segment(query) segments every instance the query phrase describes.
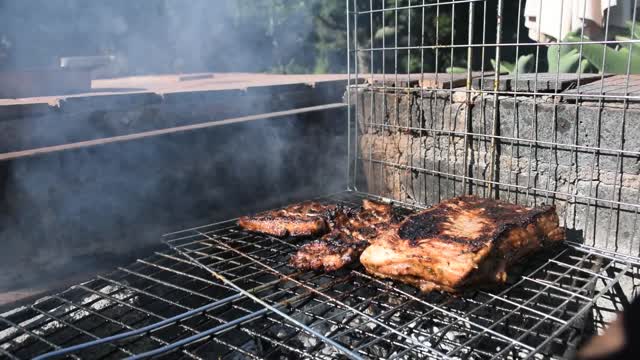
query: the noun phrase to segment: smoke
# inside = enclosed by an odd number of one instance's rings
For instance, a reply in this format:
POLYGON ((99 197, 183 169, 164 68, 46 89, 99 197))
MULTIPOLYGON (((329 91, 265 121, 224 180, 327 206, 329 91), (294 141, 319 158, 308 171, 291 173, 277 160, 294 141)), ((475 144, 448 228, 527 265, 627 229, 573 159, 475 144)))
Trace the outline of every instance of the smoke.
MULTIPOLYGON (((4 250, 0 255, 0 290, 31 282, 47 273, 60 276, 59 267, 90 273, 98 267, 101 257, 129 259, 133 251, 148 246, 161 246, 160 234, 228 218, 345 188, 345 115, 341 110, 213 128, 187 133, 57 153, 0 163, 0 240, 4 250)), ((301 1, 292 6, 271 6, 292 2, 280 0, 143 0, 88 1, 84 0, 30 1, 0 0, 0 69, 56 68, 60 56, 116 55, 116 63, 99 71, 101 77, 184 72, 264 71, 292 69, 301 56, 309 56, 307 40, 312 26, 308 8, 301 1)), ((250 96, 230 96, 216 114, 206 97, 167 101, 160 105, 114 102, 113 108, 94 108, 95 102, 69 98, 63 105, 67 110, 21 115, 0 122, 4 140, 0 150, 7 151, 73 142, 248 114, 274 111, 297 106, 288 96, 266 92, 250 96)))
MULTIPOLYGON (((145 247, 162 247, 160 236, 164 233, 236 217, 248 213, 345 189, 345 141, 343 121, 347 116, 341 111, 333 111, 324 116, 318 113, 289 118, 269 119, 184 133, 15 160, 8 163, 1 163, 3 199, 0 214, 0 239, 4 250, 0 255, 0 289, 15 287, 18 279, 27 283, 43 273, 57 273, 59 267, 90 273, 94 267, 86 263, 86 256, 97 257, 95 268, 100 265, 99 256, 120 257, 125 264, 132 252, 145 247)), ((19 136, 28 136, 27 128, 19 136)))
POLYGON ((156 0, 134 1, 127 0, 89 1, 84 0, 34 1, 0 0, 0 68, 32 68, 55 67, 61 56, 116 55, 116 63, 100 72, 98 76, 117 76, 162 73, 214 71, 255 71, 286 70, 286 66, 309 61, 309 36, 312 31, 311 1, 294 3, 280 0, 156 0))

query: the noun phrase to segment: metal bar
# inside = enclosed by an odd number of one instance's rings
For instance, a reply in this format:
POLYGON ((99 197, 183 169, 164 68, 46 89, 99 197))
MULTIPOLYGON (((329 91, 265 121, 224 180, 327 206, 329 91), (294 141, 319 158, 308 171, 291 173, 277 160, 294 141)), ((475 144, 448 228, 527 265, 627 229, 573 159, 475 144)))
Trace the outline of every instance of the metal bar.
MULTIPOLYGON (((351 27, 349 5, 349 0, 345 0, 346 10, 345 12, 347 28, 346 34, 347 50, 347 75, 348 81, 347 96, 347 119, 346 123, 347 129, 347 160, 346 162, 347 190, 352 190, 353 186, 351 183, 351 133, 352 121, 357 122, 357 119, 352 116, 352 102, 351 98, 352 96, 351 91, 352 85, 351 62, 351 27)), ((356 90, 356 96, 358 96, 357 89, 356 90)), ((357 62, 357 55, 356 60, 357 62)))
POLYGON ((319 338, 335 348, 346 356, 352 359, 361 359, 360 356, 350 351, 334 341, 325 337, 321 334, 296 320, 252 294, 246 291, 212 269, 201 264, 194 259, 189 254, 185 254, 184 251, 173 245, 168 243, 171 248, 192 261, 196 265, 204 269, 209 272, 215 277, 229 286, 235 289, 240 293, 250 298, 270 311, 275 313, 291 323, 299 327, 304 331, 311 335, 319 338))
POLYGON ((5 356, 7 358, 15 360, 19 360, 19 358, 10 353, 1 347, 0 348, 0 355, 5 356))
MULTIPOLYGON (((249 329, 242 327, 240 330, 252 336, 256 336, 265 340, 286 348, 291 351, 296 351, 297 349, 288 346, 249 329)), ((131 288, 130 286, 122 284, 112 280, 106 280, 116 284, 146 295, 166 302, 166 300, 158 296, 139 289, 131 288)), ((239 351, 246 355, 257 358, 256 356, 232 345, 216 338, 211 339, 231 348, 235 351, 239 351)), ((198 293, 194 293, 193 291, 179 287, 174 285, 173 287, 185 292, 203 297, 209 300, 215 300, 215 299, 206 295, 198 293)), ((226 323, 227 321, 221 318, 210 315, 211 314, 204 313, 205 316, 221 323, 226 323)), ((248 313, 252 312, 250 311, 240 306, 233 306, 248 313)), ((172 304, 188 310, 191 310, 181 304, 172 304)), ((264 284, 263 288, 267 288, 271 284, 264 284)), ((190 329, 192 332, 197 333, 194 329, 190 329)), ((289 303, 293 301, 293 299, 288 299, 289 303)), ((165 285, 172 287, 170 283, 165 285)), ((168 344, 167 342, 163 342, 164 344, 168 344)), ((261 289, 254 289, 257 291, 261 289)))
MULTIPOLYGON (((480 94, 491 95, 520 95, 522 100, 523 99, 529 100, 528 96, 535 97, 553 96, 555 94, 541 91, 509 90, 504 90, 482 89, 483 90, 473 89, 468 91, 465 87, 429 89, 399 87, 390 85, 380 86, 373 85, 366 86, 370 90, 403 90, 413 92, 428 91, 433 93, 450 94, 471 92, 472 94, 480 92, 480 94)), ((589 99, 610 100, 640 100, 640 95, 605 94, 598 94, 598 95, 586 93, 568 92, 565 91, 554 96, 561 98, 566 98, 575 99, 572 101, 577 101, 583 98, 589 99)), ((534 78, 534 83, 535 85, 536 78, 534 78)), ((548 105, 550 103, 544 103, 548 105)))
MULTIPOLYGON (((358 90, 358 85, 355 90, 356 94, 354 109, 356 115, 354 118, 354 133, 353 131, 354 140, 353 144, 354 148, 353 152, 354 156, 353 163, 353 172, 352 189, 357 190, 358 165, 357 158, 359 151, 358 123, 357 119, 359 106, 358 104, 360 98, 358 90)), ((356 79, 359 78, 358 40, 358 27, 357 0, 353 0, 353 8, 354 14, 353 25, 354 23, 353 35, 355 60, 354 61, 355 75, 356 79)), ((348 0, 346 0, 348 6, 348 0)), ((350 29, 346 30, 350 32, 350 29)), ((351 89, 349 89, 350 94, 351 89)))
MULTIPOLYGON (((492 182, 497 181, 496 168, 495 163, 499 160, 498 158, 496 136, 498 136, 499 130, 499 120, 498 116, 499 112, 498 105, 499 107, 499 98, 496 94, 493 98, 493 109, 492 134, 490 148, 489 176, 492 182)), ((502 22, 503 0, 498 0, 497 7, 496 43, 499 44, 502 38, 502 22)), ((501 68, 500 67, 501 62, 500 53, 501 47, 496 47, 495 61, 497 68, 494 75, 494 91, 497 92, 499 88, 501 68)), ((489 182, 489 197, 497 196, 497 191, 494 195, 494 184, 489 182)))
MULTIPOLYGON (((568 198, 573 197, 588 200, 592 200, 607 203, 613 202, 615 204, 630 207, 628 208, 634 209, 639 208, 640 204, 628 203, 598 198, 592 196, 580 195, 576 195, 555 191, 538 188, 533 188, 522 185, 509 184, 497 181, 492 181, 476 178, 468 178, 468 180, 488 184, 499 185, 507 187, 512 187, 524 190, 528 190, 537 192, 548 193, 558 196, 565 196, 568 198)), ((402 165, 379 160, 372 160, 375 162, 389 166, 406 169, 413 170, 435 174, 446 175, 462 179, 463 175, 458 175, 416 167, 411 167, 406 165, 402 165)))
MULTIPOLYGON (((47 340, 41 336, 25 328, 2 317, 0 317, 0 321, 4 322, 8 324, 13 328, 17 329, 39 341, 55 349, 60 349, 61 347, 47 340)), ((81 359, 77 356, 72 354, 70 356, 75 359, 81 359)))
POLYGON ((600 153, 605 153, 609 152, 613 154, 618 154, 632 156, 640 156, 640 151, 618 149, 602 147, 596 147, 585 145, 580 145, 561 143, 556 143, 549 141, 539 140, 533 139, 517 138, 509 136, 498 135, 477 133, 471 132, 467 133, 458 131, 438 129, 426 129, 396 125, 388 124, 377 124, 370 126, 385 128, 392 128, 400 130, 406 130, 417 131, 421 130, 429 132, 461 136, 470 135, 476 137, 480 137, 492 139, 504 140, 514 142, 520 142, 529 143, 533 145, 543 145, 551 147, 561 147, 571 149, 587 151, 596 151, 600 153))
MULTIPOLYGON (((357 310, 356 310, 349 306, 340 302, 335 298, 332 298, 323 293, 318 291, 318 289, 311 288, 309 285, 304 284, 301 282, 297 280, 293 279, 289 276, 281 274, 271 268, 274 273, 278 273, 279 275, 288 279, 291 281, 298 283, 308 289, 308 290, 318 294, 328 299, 333 302, 335 302, 345 307, 350 310, 357 312, 360 315, 364 314, 363 313, 357 310)), ((262 265, 266 267, 266 268, 270 268, 268 265, 262 265)), ((261 263, 260 262, 254 259, 257 263, 261 263)), ((369 318, 368 315, 367 318, 369 318)))
MULTIPOLYGON (((519 123, 519 119, 517 111, 517 95, 514 95, 513 114, 513 122, 512 137, 518 138, 519 123)), ((508 172, 508 177, 507 182, 512 184, 512 178, 514 155, 514 150, 515 144, 511 142, 510 151, 509 162, 507 170, 508 172)), ((522 4, 522 0, 518 0, 517 28, 516 33, 516 40, 519 44, 520 32, 520 27, 522 4)), ((515 56, 516 60, 515 73, 515 82, 518 83, 518 77, 520 74, 519 68, 517 64, 520 60, 519 52, 521 48, 517 47, 515 56)), ((513 201, 511 198, 511 188, 507 188, 506 201, 513 201)), ((516 174, 515 184, 518 184, 518 179, 516 174)), ((517 191, 514 197, 517 204, 517 191)), ((534 81, 537 82, 537 75, 534 81)), ((519 153, 519 148, 516 149, 519 153)), ((517 162, 519 163, 519 157, 517 162)), ((536 88, 534 84, 534 89, 536 88)))
MULTIPOLYGON (((100 339, 96 335, 78 327, 71 323, 63 320, 60 318, 50 313, 41 310, 33 306, 28 307, 39 313, 44 316, 52 318, 56 322, 63 324, 67 327, 69 327, 94 339, 100 339)), ((119 348, 115 345, 111 343, 108 344, 116 350, 121 351, 128 355, 134 354, 128 350, 123 348, 119 348)), ((33 359, 40 358, 37 357, 33 359)), ((60 349, 63 350, 65 349, 60 349)))
MULTIPOLYGON (((372 124, 374 123, 374 111, 375 93, 370 91, 369 106, 369 114, 370 118, 369 123, 372 124)), ((374 35, 373 28, 374 30, 373 19, 373 13, 370 13, 369 19, 370 25, 369 31, 370 35, 370 43, 372 47, 374 43, 374 35)), ((370 61, 370 67, 369 72, 371 76, 371 83, 375 82, 374 81, 374 72, 375 72, 373 51, 369 53, 370 61)), ((369 162, 367 165, 368 176, 373 176, 373 171, 372 162, 369 162)), ((369 158, 372 158, 373 144, 370 140, 369 145, 369 158)), ((385 33, 386 29, 383 22, 383 28, 382 26, 383 33, 382 37, 383 41, 383 48, 386 35, 385 33)), ((373 6, 373 0, 368 1, 371 9, 373 6)), ((354 161, 358 161, 358 155, 354 156, 354 161)), ((357 154, 360 152, 365 150, 359 148, 357 154)), ((382 54, 384 62, 384 51, 382 54)), ((383 82, 384 80, 384 71, 383 69, 383 82)), ((364 93, 363 96, 364 99, 364 93)))
MULTIPOLYGON (((100 294, 104 297, 109 297, 112 301, 116 301, 119 303, 124 304, 121 299, 116 299, 112 297, 102 293, 93 291, 93 290, 86 288, 85 289, 95 293, 100 294)), ((133 307, 132 305, 127 305, 139 311, 153 315, 162 319, 162 317, 147 312, 147 311, 137 307, 133 307)), ((298 300, 305 296, 301 296, 296 298, 290 298, 284 301, 286 303, 291 303, 298 300)), ((200 333, 194 329, 181 325, 179 326, 184 327, 197 335, 200 333)), ((257 289, 244 290, 248 292, 253 292, 259 290, 257 289)), ((226 323, 225 321, 217 318, 213 318, 217 321, 226 323)), ((264 284, 259 287, 265 288, 271 284, 264 284)), ((260 317, 254 311, 253 315, 255 316, 254 319, 260 317)), ((223 331, 219 328, 217 328, 217 331, 223 331)), ((164 300, 166 302, 171 303, 170 301, 164 300)), ((137 292, 141 291, 136 289, 137 292)), ((207 335, 201 336, 206 337, 207 335)), ((174 304, 178 306, 180 305, 174 304)))
MULTIPOLYGON (((243 316, 217 326, 195 334, 191 336, 155 349, 126 358, 129 359, 141 359, 170 352, 174 350, 211 336, 219 334, 239 325, 250 322, 259 317, 266 315, 271 311, 267 308, 263 308, 243 316)), ((308 294, 302 294, 279 302, 277 307, 283 307, 296 302, 308 296, 308 294)))
MULTIPOLYGON (((591 301, 593 305, 594 303, 608 291, 615 285, 616 285, 622 275, 628 271, 632 267, 628 263, 621 272, 617 275, 615 279, 607 284, 607 286, 602 289, 595 295, 591 301)), ((564 325, 552 333, 549 337, 536 347, 533 352, 526 358, 530 358, 534 355, 552 339, 554 338, 563 331, 567 329, 569 325, 564 325)), ((584 306, 573 316, 571 320, 576 319, 587 311, 591 309, 591 306, 584 306)), ((557 309, 553 311, 557 311, 557 309)))
POLYGON ((193 335, 162 347, 129 357, 126 359, 131 360, 142 359, 170 352, 181 347, 207 337, 215 335, 225 331, 233 327, 253 320, 266 314, 269 310, 265 308, 257 311, 251 314, 246 315, 229 322, 193 335))
MULTIPOLYGON (((426 8, 441 5, 449 5, 469 3, 480 2, 484 2, 487 0, 454 0, 446 2, 441 2, 438 4, 411 5, 403 6, 396 6, 392 9, 405 10, 419 8, 426 8)), ((365 14, 372 13, 389 11, 389 9, 375 9, 358 11, 354 11, 355 14, 365 14)))
MULTIPOLYGON (((447 133, 446 160, 446 173, 448 174, 452 173, 451 168, 451 152, 455 150, 455 144, 452 144, 452 136, 447 133)), ((455 4, 451 4, 451 30, 450 43, 454 45, 455 39, 455 21, 456 9, 455 4)), ((451 128, 455 125, 453 111, 453 97, 449 97, 449 121, 448 128, 451 128)), ((450 48, 450 65, 452 69, 454 66, 454 48, 450 48)), ((449 186, 445 186, 446 191, 445 192, 447 198, 452 197, 449 191, 451 187, 449 186)), ((456 183, 453 181, 453 196, 456 196, 456 183)), ((442 124, 442 129, 445 130, 445 117, 443 117, 442 124)), ((454 162, 453 167, 453 175, 456 171, 454 162)), ((453 72, 450 76, 451 81, 453 82, 453 72)), ((451 179, 448 175, 447 180, 451 179)))
MULTIPOLYGON (((525 279, 521 278, 519 281, 500 292, 498 295, 494 295, 492 299, 477 306, 464 314, 467 318, 468 316, 485 307, 492 303, 493 301, 498 300, 505 301, 505 295, 512 291, 525 282, 525 279)), ((530 276, 544 269, 548 265, 546 263, 536 268, 530 272, 530 276)), ((444 334, 448 329, 455 325, 455 322, 448 325, 439 331, 444 334)), ((443 312, 445 310, 438 306, 432 306, 432 311, 438 311, 443 312)), ((566 250, 557 254, 554 258, 555 260, 566 253, 566 250)), ((363 277, 370 278, 370 276, 362 273, 357 273, 363 277)), ((404 354, 400 353, 397 357, 401 357, 404 354)))
MULTIPOLYGON (((501 338, 507 341, 514 341, 514 340, 504 335, 478 324, 474 323, 467 319, 452 312, 445 309, 439 308, 437 306, 427 302, 398 288, 393 288, 393 291, 397 292, 411 298, 420 303, 430 308, 435 309, 448 316, 455 318, 459 321, 469 324, 470 326, 479 328, 499 338, 501 338)), ((389 288, 389 285, 382 281, 361 273, 358 275, 364 276, 380 284, 381 286, 389 288)), ((523 347, 528 349, 533 350, 533 348, 525 344, 516 341, 515 343, 523 347)))
POLYGON ((143 132, 93 140, 83 141, 61 145, 57 145, 4 153, 0 155, 0 161, 3 161, 52 153, 115 143, 125 142, 164 135, 180 133, 219 126, 267 119, 284 117, 289 116, 313 112, 344 108, 348 105, 341 103, 335 103, 296 109, 260 114, 220 120, 209 121, 201 123, 143 132))
MULTIPOLYGON (((338 301, 331 297, 299 281, 279 272, 271 267, 250 256, 238 251, 239 254, 244 256, 266 269, 283 278, 303 286, 310 291, 328 299, 328 300, 359 314, 368 320, 381 326, 398 335, 406 338, 405 336, 394 329, 383 323, 374 319, 362 312, 348 305, 338 301)), ((206 236, 211 240, 215 242, 220 246, 229 248, 230 250, 235 251, 233 248, 214 238, 206 236)), ((168 243, 172 248, 176 249, 178 248, 168 243)), ((444 355, 436 351, 439 356, 443 356, 444 355)), ((409 341, 414 342, 413 339, 407 338, 409 341)))
MULTIPOLYGON (((458 48, 465 49, 469 47, 475 48, 494 47, 500 48, 509 47, 538 47, 547 46, 546 44, 540 43, 521 43, 503 42, 475 44, 461 44, 431 45, 420 46, 416 45, 412 46, 398 46, 394 48, 400 51, 409 50, 418 50, 422 48, 427 49, 434 49, 438 48, 443 49, 458 48)), ((593 41, 587 40, 579 42, 572 42, 562 41, 554 42, 554 44, 561 45, 577 45, 581 43, 585 45, 589 44, 604 45, 616 45, 635 44, 640 43, 640 39, 634 40, 611 40, 593 41)), ((381 48, 360 48, 356 51, 381 51, 381 48)), ((440 5, 445 5, 445 3, 440 3, 440 5)), ((483 2, 486 0, 479 0, 483 2)), ((356 50, 352 50, 354 53, 356 50)))
MULTIPOLYGON (((129 311, 134 310, 159 319, 164 320, 165 318, 163 317, 122 301, 127 299, 117 299, 110 294, 106 294, 83 286, 82 288, 88 292, 93 294, 98 297, 94 301, 96 302, 106 300, 122 305, 130 309, 129 311)), ((134 329, 133 327, 115 319, 110 318, 86 306, 88 304, 77 304, 60 296, 54 296, 56 299, 74 307, 78 310, 87 312, 99 317, 106 321, 114 323, 117 325, 130 330, 129 332, 137 331, 139 329, 134 329)), ((153 333, 149 330, 148 337, 161 344, 167 344, 167 342, 151 334, 153 333)), ((178 325, 186 330, 197 333, 195 329, 175 321, 174 325, 178 325)), ((63 355, 61 354, 54 354, 58 351, 40 355, 39 357, 47 358, 53 356, 63 355)), ((137 289, 133 289, 123 284, 118 284, 119 287, 124 288, 128 288, 138 293, 144 292, 143 290, 137 289)), ((191 358, 199 358, 185 350, 184 353, 191 358)), ((165 299, 163 301, 172 305, 173 306, 180 306, 165 299)), ((93 342, 89 342, 85 344, 97 345, 93 342)), ((59 349, 63 351, 67 349, 59 349)), ((85 345, 84 343, 78 345, 85 345)), ((82 349, 72 350, 75 351, 82 349)), ((76 356, 72 354, 71 356, 76 356)), ((118 336, 119 334, 114 335, 118 336)))
MULTIPOLYGON (((489 6, 486 1, 483 4, 482 37, 482 43, 486 43, 487 29, 487 9, 489 6)), ((485 101, 485 92, 480 92, 480 111, 481 115, 479 121, 479 125, 484 124, 486 116, 485 109, 486 106, 485 101)), ((481 150, 482 143, 479 138, 477 141, 477 155, 478 159, 476 159, 476 174, 482 174, 479 158, 481 150)), ((486 48, 482 46, 481 51, 481 69, 485 69, 485 56, 486 48)), ((481 189, 478 185, 477 188, 476 195, 480 195, 480 190, 482 190, 482 196, 486 196, 486 188, 481 189)), ((485 72, 481 71, 480 80, 482 84, 484 84, 485 78, 485 72)), ((484 147, 485 152, 487 152, 486 141, 484 147)), ((470 130, 473 131, 473 126, 470 130)))
MULTIPOLYGON (((523 278, 534 282, 538 282, 547 287, 539 291, 537 295, 523 303, 523 306, 534 300, 538 296, 543 293, 543 291, 550 287, 568 294, 570 298, 577 296, 583 297, 586 301, 590 301, 591 299, 555 286, 551 283, 547 282, 543 282, 523 275, 523 278)), ((451 355, 459 351, 467 345, 469 345, 478 339, 485 333, 485 329, 464 343, 459 345, 458 347, 451 351, 448 355, 451 355)), ((500 318, 494 321, 494 323, 486 329, 491 329, 497 326, 504 320, 513 315, 517 311, 521 308, 519 305, 518 307, 500 318)), ((553 318, 552 313, 546 314, 543 315, 543 319, 540 319, 538 324, 547 319, 553 318)), ((560 320, 559 322, 564 325, 566 325, 566 322, 560 320)), ((522 336, 518 338, 519 340, 522 336)))
POLYGON ((113 342, 130 337, 136 336, 154 331, 173 324, 178 321, 186 318, 221 306, 231 301, 239 299, 243 297, 240 293, 186 312, 177 316, 165 319, 159 322, 134 330, 118 334, 88 342, 61 349, 37 356, 34 360, 41 360, 55 357, 67 354, 98 345, 113 342))
MULTIPOLYGON (((473 49, 468 46, 467 53, 466 100, 465 109, 465 132, 467 133, 464 137, 464 142, 463 147, 464 151, 463 158, 463 175, 462 194, 470 194, 470 189, 467 188, 467 178, 470 174, 468 161, 469 152, 472 151, 471 145, 473 140, 469 134, 472 132, 472 107, 473 105, 471 97, 472 83, 473 74, 472 73, 473 49)), ((473 44, 474 34, 474 16, 475 14, 474 9, 475 3, 470 1, 468 14, 469 18, 468 27, 468 43, 469 45, 473 44)))
MULTIPOLYGON (((436 45, 440 44, 440 28, 441 0, 437 0, 436 3, 435 36, 436 45)), ((441 200, 442 196, 441 192, 439 191, 440 187, 440 183, 441 179, 438 177, 438 183, 432 186, 433 190, 432 201, 435 202, 441 200)), ((438 81, 439 75, 439 57, 440 49, 436 47, 435 52, 435 75, 436 81, 438 81)), ((432 168, 435 172, 436 168, 436 152, 433 148, 432 155, 432 168)), ((435 135, 436 133, 432 132, 433 138, 433 143, 436 144, 436 142, 440 145, 440 138, 435 135)), ((431 120, 430 128, 435 130, 436 125, 434 119, 431 120)))

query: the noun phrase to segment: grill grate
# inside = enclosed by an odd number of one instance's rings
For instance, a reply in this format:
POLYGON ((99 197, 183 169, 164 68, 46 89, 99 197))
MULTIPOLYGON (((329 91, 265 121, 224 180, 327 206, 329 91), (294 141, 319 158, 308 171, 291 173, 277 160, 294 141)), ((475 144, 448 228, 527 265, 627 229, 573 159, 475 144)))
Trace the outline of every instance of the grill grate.
MULTIPOLYGON (((332 273, 299 272, 287 266, 288 257, 301 243, 243 232, 232 220, 167 235, 166 240, 173 248, 66 290, 0 316, 0 353, 10 358, 27 358, 61 348, 145 326, 239 293, 214 277, 194 260, 325 337, 343 346, 354 356, 364 358, 490 358, 563 357, 576 346, 581 334, 592 327, 591 308, 600 297, 609 295, 623 277, 632 277, 637 264, 635 259, 572 243, 536 257, 511 273, 508 286, 488 291, 477 291, 457 297, 439 293, 421 294, 411 287, 370 277, 358 266, 332 273)), ((163 356, 190 358, 335 358, 342 354, 321 339, 302 330, 300 325, 286 321, 245 296, 237 296, 214 308, 142 335, 81 350, 73 355, 82 358, 118 358, 144 353, 251 314, 259 315, 220 333, 191 342, 163 356)), ((323 198, 325 202, 340 202, 348 206, 358 206, 364 195, 350 192, 323 198)))

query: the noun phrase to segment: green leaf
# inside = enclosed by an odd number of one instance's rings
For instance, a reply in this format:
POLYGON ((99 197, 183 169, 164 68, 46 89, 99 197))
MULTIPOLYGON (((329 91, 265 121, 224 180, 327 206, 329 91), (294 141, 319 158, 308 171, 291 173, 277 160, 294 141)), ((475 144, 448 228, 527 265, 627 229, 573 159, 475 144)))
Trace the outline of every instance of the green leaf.
MULTIPOLYGON (((582 46, 583 56, 592 64, 597 68, 599 72, 605 73, 626 74, 629 57, 629 51, 628 47, 621 48, 619 51, 607 46, 595 44, 583 44, 582 46), (603 57, 605 53, 607 58, 603 57), (605 60, 604 65, 603 64, 603 59, 605 60)), ((635 50, 631 57, 631 63, 629 69, 630 73, 635 74, 640 74, 640 56, 635 56, 635 50)))
POLYGON ((501 73, 507 72, 505 73, 511 73, 515 67, 516 66, 512 63, 506 62, 504 61, 500 63, 499 70, 494 59, 490 59, 491 63, 494 70, 501 73))
POLYGON ((551 45, 550 47, 549 45, 547 52, 548 72, 558 72, 559 62, 561 58, 561 57, 559 53, 560 49, 560 45, 551 45))
POLYGON ((579 69, 580 73, 591 73, 593 68, 592 64, 587 59, 583 59, 580 63, 579 69))
POLYGON ((573 49, 563 55, 558 59, 557 47, 556 45, 554 49, 550 48, 547 55, 549 67, 548 68, 548 72, 555 73, 575 73, 581 65, 580 55, 577 49, 573 49))
MULTIPOLYGON (((617 45, 622 49, 623 48, 627 48, 630 46, 633 53, 633 57, 640 56, 640 44, 636 43, 632 43, 630 42, 625 44, 621 44, 617 45)), ((635 39, 633 39, 629 37, 617 35, 615 38, 618 41, 631 41, 635 39)), ((637 25, 640 26, 640 24, 637 25)))
POLYGON ((514 74, 516 73, 516 69, 518 74, 530 73, 532 71, 533 67, 533 62, 534 54, 527 54, 529 55, 524 55, 518 58, 518 59, 511 73, 514 74))
POLYGON ((636 39, 640 39, 640 23, 636 22, 634 27, 634 22, 632 21, 627 21, 626 23, 629 30, 630 35, 634 38, 636 39))
POLYGON ((446 70, 446 72, 451 74, 451 73, 455 74, 466 73, 467 69, 466 68, 458 67, 447 67, 446 70))

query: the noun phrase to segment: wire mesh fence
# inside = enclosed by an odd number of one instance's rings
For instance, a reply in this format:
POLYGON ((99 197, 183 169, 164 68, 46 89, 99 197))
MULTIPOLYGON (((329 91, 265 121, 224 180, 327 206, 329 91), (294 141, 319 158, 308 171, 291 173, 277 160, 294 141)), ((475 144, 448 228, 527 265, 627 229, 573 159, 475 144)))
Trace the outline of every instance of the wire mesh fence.
POLYGON ((349 35, 350 103, 350 185, 352 189, 418 204, 431 204, 453 196, 469 193, 530 205, 552 203, 557 206, 563 225, 573 230, 574 241, 638 257, 638 210, 640 202, 640 126, 637 122, 640 76, 636 75, 640 61, 638 53, 637 0, 617 5, 627 10, 619 15, 604 0, 600 26, 567 27, 563 23, 565 18, 589 18, 594 2, 495 1, 351 0, 347 2, 349 35), (550 22, 556 24, 555 38, 543 34, 543 25, 550 22), (623 27, 615 16, 628 20, 623 27))

